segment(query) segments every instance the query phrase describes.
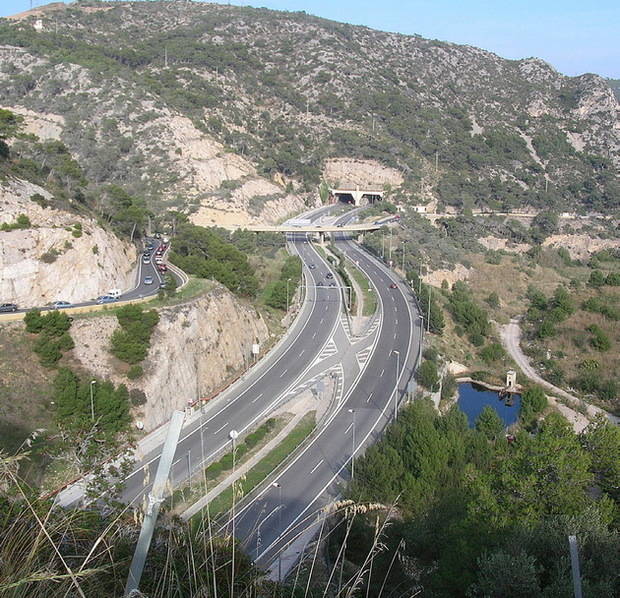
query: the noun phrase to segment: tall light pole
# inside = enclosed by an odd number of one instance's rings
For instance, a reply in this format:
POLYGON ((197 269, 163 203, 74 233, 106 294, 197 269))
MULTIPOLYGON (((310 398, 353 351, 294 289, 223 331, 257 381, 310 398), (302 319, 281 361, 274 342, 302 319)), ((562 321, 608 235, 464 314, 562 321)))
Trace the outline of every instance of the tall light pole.
POLYGON ((393 353, 396 354, 397 359, 397 363, 395 375, 394 403, 394 419, 396 422, 398 410, 398 378, 400 366, 400 354, 398 350, 393 350, 393 353))
POLYGON ((234 479, 235 473, 235 462, 236 440, 238 436, 238 432, 234 429, 229 432, 229 438, 231 439, 232 447, 232 475, 233 479, 232 486, 232 507, 231 511, 232 523, 232 542, 231 546, 232 550, 231 555, 231 595, 234 595, 235 565, 235 483, 234 479))
POLYGON ((94 414, 94 406, 93 389, 93 385, 96 384, 96 380, 91 380, 90 385, 90 396, 91 416, 91 420, 93 423, 95 419, 94 414))
POLYGON ((356 425, 355 414, 355 409, 347 409, 352 415, 352 444, 351 467, 351 474, 352 480, 354 479, 355 457, 356 442, 355 441, 355 429, 356 425))
POLYGON ((406 276, 405 269, 405 241, 403 241, 402 244, 402 270, 404 275, 406 276))
MULTIPOLYGON (((277 482, 273 482, 272 486, 278 489, 278 529, 282 535, 282 511, 283 507, 282 500, 282 486, 277 482)), ((282 579, 282 570, 281 555, 282 551, 281 547, 278 551, 278 582, 281 583, 282 579)))

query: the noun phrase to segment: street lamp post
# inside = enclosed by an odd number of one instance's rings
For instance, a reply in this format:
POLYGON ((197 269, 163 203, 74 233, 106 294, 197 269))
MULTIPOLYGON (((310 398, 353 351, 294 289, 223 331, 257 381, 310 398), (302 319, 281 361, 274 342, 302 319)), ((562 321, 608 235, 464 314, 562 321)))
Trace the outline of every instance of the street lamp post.
POLYGON ((398 410, 398 378, 400 366, 400 354, 398 350, 393 350, 393 352, 397 357, 397 365, 395 375, 395 379, 394 402, 394 418, 396 422, 398 410))
MULTIPOLYGON (((272 486, 278 489, 278 528, 281 535, 282 531, 282 511, 283 507, 282 500, 282 486, 277 482, 273 482, 272 486)), ((280 547, 278 551, 278 582, 282 582, 282 565, 281 558, 282 548, 280 547)))
POLYGON ((235 572, 235 483, 234 479, 235 473, 235 458, 236 440, 239 434, 236 430, 232 429, 229 433, 229 438, 231 439, 232 447, 232 474, 233 478, 232 487, 232 507, 231 512, 232 534, 231 557, 231 588, 234 588, 235 572))
POLYGON ((348 410, 352 415, 352 444, 351 467, 351 476, 352 480, 354 479, 355 457, 356 442, 355 441, 355 431, 356 426, 355 413, 356 413, 355 409, 350 409, 348 410))
POLYGON ((90 396, 91 416, 91 420, 93 423, 95 419, 94 414, 94 406, 93 389, 93 385, 96 384, 96 380, 91 380, 90 385, 90 396))

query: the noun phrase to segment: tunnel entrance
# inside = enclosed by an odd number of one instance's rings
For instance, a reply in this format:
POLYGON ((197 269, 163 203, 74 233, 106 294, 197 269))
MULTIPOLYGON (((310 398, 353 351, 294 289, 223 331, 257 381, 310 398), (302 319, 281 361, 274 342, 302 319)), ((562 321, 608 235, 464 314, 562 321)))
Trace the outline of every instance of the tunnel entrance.
POLYGON ((341 203, 350 204, 354 205, 355 201, 353 195, 350 193, 336 193, 336 195, 337 201, 341 203))

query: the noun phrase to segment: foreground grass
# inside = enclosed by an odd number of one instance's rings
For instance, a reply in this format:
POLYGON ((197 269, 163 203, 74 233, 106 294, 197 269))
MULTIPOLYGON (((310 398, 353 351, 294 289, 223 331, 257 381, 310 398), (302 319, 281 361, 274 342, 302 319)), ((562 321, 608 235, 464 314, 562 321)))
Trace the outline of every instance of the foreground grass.
MULTIPOLYGON (((271 451, 239 481, 233 485, 238 502, 240 498, 249 494, 266 478, 311 434, 315 427, 315 412, 312 412, 303 417, 287 437, 275 448, 271 451)), ((230 486, 209 503, 209 516, 215 518, 229 511, 232 507, 233 487, 230 486)), ((203 510, 194 517, 201 518, 205 514, 203 510)))

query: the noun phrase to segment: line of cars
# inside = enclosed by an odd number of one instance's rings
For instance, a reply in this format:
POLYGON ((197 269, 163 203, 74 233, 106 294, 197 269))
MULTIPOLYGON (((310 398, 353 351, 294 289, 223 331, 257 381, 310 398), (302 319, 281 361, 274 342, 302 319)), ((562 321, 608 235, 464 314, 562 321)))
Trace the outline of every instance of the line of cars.
MULTIPOLYGON (((145 247, 142 257, 142 263, 145 265, 151 264, 151 260, 153 260, 158 271, 163 276, 168 272, 168 268, 164 261, 164 255, 169 246, 169 239, 164 237, 161 244, 156 249, 154 243, 150 240, 146 240, 145 247), (155 249, 155 255, 152 257, 151 252, 155 249)), ((111 289, 107 293, 96 298, 95 303, 99 305, 113 303, 119 301, 122 294, 121 289, 111 289)), ((74 306, 71 302, 60 300, 47 304, 46 307, 53 310, 69 308, 74 306)), ((20 309, 18 305, 14 303, 2 303, 0 306, 0 313, 12 313, 16 312, 20 309)), ((153 285, 156 279, 151 275, 147 275, 142 279, 142 284, 147 285, 153 285)), ((160 288, 166 288, 166 283, 164 279, 159 285, 160 288)))

